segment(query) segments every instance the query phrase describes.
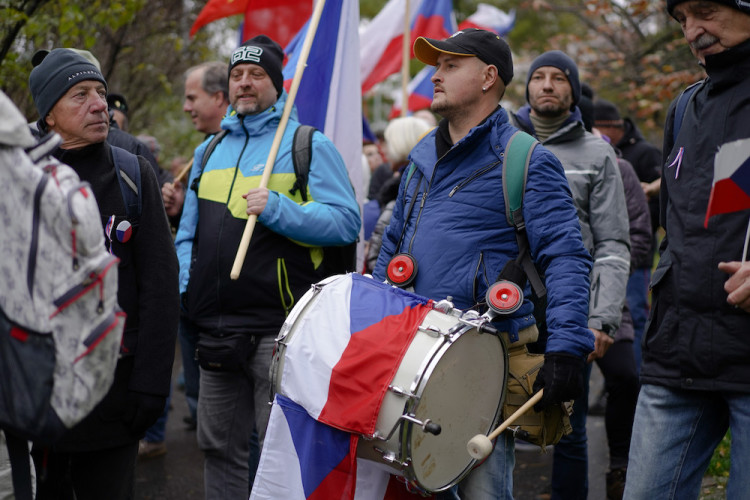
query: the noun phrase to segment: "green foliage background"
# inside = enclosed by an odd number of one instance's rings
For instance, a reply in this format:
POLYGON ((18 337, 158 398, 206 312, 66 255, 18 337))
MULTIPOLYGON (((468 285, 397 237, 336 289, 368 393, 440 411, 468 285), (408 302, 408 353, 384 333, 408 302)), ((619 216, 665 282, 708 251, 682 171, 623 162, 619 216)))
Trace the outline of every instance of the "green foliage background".
MULTIPOLYGON (((99 60, 110 91, 125 94, 130 107, 130 132, 153 134, 162 144, 162 165, 175 155, 187 156, 202 139, 182 111, 183 74, 188 67, 202 61, 227 58, 230 49, 237 44, 236 35, 241 16, 235 16, 209 24, 192 39, 188 37, 188 30, 207 0, 90 0, 0 0, 0 87, 19 107, 29 120, 37 119, 28 91, 27 82, 33 53, 40 48, 73 47, 90 50, 99 60)), ((507 12, 515 8, 516 25, 507 38, 514 52, 515 77, 506 94, 506 104, 513 109, 524 104, 526 68, 532 59, 545 50, 560 49, 570 54, 578 62, 583 80, 589 83, 599 95, 618 104, 623 114, 633 117, 651 141, 660 145, 665 111, 672 99, 685 85, 702 77, 702 71, 695 63, 683 39, 677 23, 666 15, 663 0, 634 0, 626 2, 595 0, 496 0, 489 3, 507 12)), ((458 23, 475 12, 479 0, 453 0, 454 10, 458 23)), ((387 0, 360 0, 361 18, 371 18, 379 12, 387 0)), ((423 65, 413 59, 410 72, 415 75, 423 65)), ((376 96, 388 105, 390 95, 376 96)), ((375 97, 364 96, 365 103, 375 97)))

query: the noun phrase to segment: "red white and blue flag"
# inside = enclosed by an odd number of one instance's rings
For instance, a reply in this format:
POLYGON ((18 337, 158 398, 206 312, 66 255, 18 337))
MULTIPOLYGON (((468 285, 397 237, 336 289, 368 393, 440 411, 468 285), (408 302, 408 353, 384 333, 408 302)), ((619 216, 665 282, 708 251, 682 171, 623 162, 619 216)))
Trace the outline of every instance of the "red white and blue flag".
POLYGON ((515 9, 507 13, 491 5, 479 3, 476 12, 459 24, 458 29, 475 28, 494 32, 501 36, 507 35, 515 25, 515 9))
MULTIPOLYGON (((458 30, 469 28, 476 28, 494 32, 501 36, 507 35, 515 25, 515 11, 513 10, 507 13, 491 5, 480 3, 475 13, 470 16, 458 26, 458 30)), ((433 96, 433 86, 431 79, 435 71, 434 67, 428 65, 416 75, 407 86, 408 98, 408 111, 412 112, 430 107, 433 96)), ((402 97, 399 91, 394 97, 394 103, 388 119, 392 119, 400 115, 402 97)), ((451 33, 457 31, 453 29, 451 33)))
MULTIPOLYGON (((390 0, 367 26, 361 35, 360 62, 360 72, 363 94, 392 74, 398 72, 401 67, 403 50, 404 20, 406 13, 406 0, 390 0)), ((443 39, 455 32, 456 25, 453 13, 451 0, 411 0, 410 5, 410 51, 413 58, 413 41, 420 36, 443 39)))
POLYGON ((750 139, 742 139, 722 145, 716 155, 714 165, 714 178, 704 223, 704 227, 708 228, 708 223, 711 216, 750 209, 750 139))
POLYGON ((357 274, 348 274, 325 285, 296 321, 293 335, 287 338, 279 393, 275 399, 251 498, 255 500, 278 498, 293 499, 384 499, 389 489, 404 490, 390 487, 390 475, 371 462, 355 458, 359 435, 372 436, 384 395, 419 327, 431 307, 429 300, 357 274))
MULTIPOLYGON (((359 38, 358 34, 359 12, 359 2, 339 0, 328 0, 325 4, 295 101, 300 123, 313 126, 325 134, 335 144, 345 163, 360 204, 364 201, 362 174, 362 114, 361 97, 357 75, 350 70, 359 66, 359 38)), ((287 91, 294 76, 302 47, 309 25, 309 19, 285 49, 288 60, 283 71, 287 91)))

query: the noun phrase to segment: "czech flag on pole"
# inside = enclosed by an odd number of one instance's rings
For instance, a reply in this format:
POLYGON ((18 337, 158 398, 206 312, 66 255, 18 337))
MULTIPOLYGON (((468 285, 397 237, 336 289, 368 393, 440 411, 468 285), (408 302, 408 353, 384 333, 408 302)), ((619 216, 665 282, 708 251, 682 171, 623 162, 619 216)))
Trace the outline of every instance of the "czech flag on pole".
MULTIPOLYGON (((359 66, 359 38, 358 34, 359 12, 359 3, 351 0, 326 0, 295 101, 299 122, 316 127, 333 142, 343 159, 360 203, 364 200, 362 173, 362 106, 358 75, 350 70, 359 66)), ((309 19, 285 48, 287 61, 283 71, 285 87, 289 91, 309 25, 309 19)))
MULTIPOLYGON (((398 72, 401 67, 404 29, 404 17, 406 13, 406 0, 390 0, 367 26, 361 37, 360 73, 363 94, 392 74, 398 72)), ((409 4, 411 22, 410 26, 411 34, 410 47, 413 47, 414 40, 420 36, 439 39, 447 38, 456 30, 451 0, 412 0, 409 4)), ((411 57, 413 57, 413 48, 411 48, 411 57)))
POLYGON ((741 139, 721 146, 715 157, 714 168, 714 177, 704 224, 707 229, 710 216, 750 209, 750 139, 741 139))

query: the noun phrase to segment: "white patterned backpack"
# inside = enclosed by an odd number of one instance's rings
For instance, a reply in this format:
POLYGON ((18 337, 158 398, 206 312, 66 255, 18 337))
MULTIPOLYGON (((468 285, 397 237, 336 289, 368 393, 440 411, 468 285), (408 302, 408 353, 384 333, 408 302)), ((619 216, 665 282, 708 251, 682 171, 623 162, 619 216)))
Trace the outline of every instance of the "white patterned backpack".
POLYGON ((9 436, 46 444, 51 443, 90 413, 106 394, 113 381, 125 320, 117 302, 117 258, 106 250, 98 206, 89 185, 81 181, 73 169, 59 162, 49 154, 62 140, 54 133, 36 142, 23 117, 6 95, 0 92, 0 277, 0 426, 9 436))

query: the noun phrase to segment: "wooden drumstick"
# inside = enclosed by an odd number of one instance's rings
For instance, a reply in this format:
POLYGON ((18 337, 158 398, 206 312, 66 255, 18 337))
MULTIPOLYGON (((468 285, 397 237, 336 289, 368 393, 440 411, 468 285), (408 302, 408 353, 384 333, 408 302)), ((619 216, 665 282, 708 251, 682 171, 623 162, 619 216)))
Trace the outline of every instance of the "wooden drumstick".
POLYGON ((517 419, 526 412, 542 398, 543 393, 543 389, 531 397, 530 399, 511 415, 499 426, 487 436, 480 434, 473 437, 467 444, 467 449, 471 457, 478 460, 486 458, 492 452, 492 445, 491 441, 496 438, 505 430, 517 419))
POLYGON ((193 164, 193 158, 191 158, 189 162, 186 165, 178 174, 173 180, 173 184, 179 182, 181 182, 186 176, 193 164))

